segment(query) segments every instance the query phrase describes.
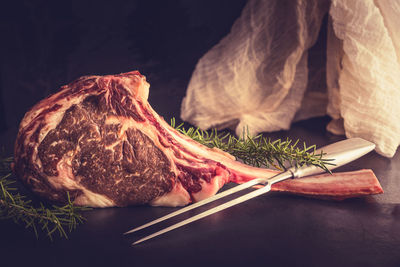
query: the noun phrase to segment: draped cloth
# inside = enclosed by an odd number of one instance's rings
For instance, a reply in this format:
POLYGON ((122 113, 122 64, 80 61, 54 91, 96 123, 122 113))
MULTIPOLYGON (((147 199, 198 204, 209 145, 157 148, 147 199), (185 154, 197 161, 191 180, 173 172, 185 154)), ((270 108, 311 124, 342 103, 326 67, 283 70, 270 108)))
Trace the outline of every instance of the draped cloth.
POLYGON ((400 0, 249 0, 243 10, 241 15, 234 23, 229 34, 207 52, 198 62, 190 80, 181 108, 181 118, 203 129, 231 127, 239 137, 246 128, 252 135, 290 128, 291 123, 295 121, 328 114, 333 120, 327 125, 327 130, 335 134, 344 134, 348 137, 361 137, 376 144, 376 151, 387 157, 393 157, 400 142, 400 79, 400 4, 400 0), (310 48, 318 41, 318 36, 326 39, 326 57, 321 56, 319 61, 310 62, 310 48), (327 29, 322 29, 326 34, 320 34, 322 25, 327 25, 327 29), (322 24, 327 15, 328 23, 322 24))

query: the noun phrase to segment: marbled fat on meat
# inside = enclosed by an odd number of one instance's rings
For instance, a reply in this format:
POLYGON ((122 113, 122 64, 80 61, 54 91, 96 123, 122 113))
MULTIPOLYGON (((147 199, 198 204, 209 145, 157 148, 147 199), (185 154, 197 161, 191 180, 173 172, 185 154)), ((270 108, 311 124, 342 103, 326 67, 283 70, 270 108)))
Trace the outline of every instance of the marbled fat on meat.
MULTIPOLYGON (((136 71, 115 75, 83 77, 61 88, 59 92, 41 101, 28 111, 21 122, 15 146, 15 161, 14 170, 23 182, 37 194, 52 201, 65 202, 67 198, 67 191, 75 204, 99 207, 122 206, 144 204, 171 206, 185 205, 214 195, 222 186, 230 181, 240 183, 259 177, 268 177, 275 174, 273 170, 255 168, 239 163, 230 155, 217 149, 211 149, 201 145, 176 131, 154 112, 147 101, 150 86, 143 75, 136 71)), ((326 180, 322 175, 319 183, 302 179, 303 183, 296 183, 276 190, 323 197, 327 195, 342 198, 383 192, 373 172, 355 176, 356 183, 346 180, 346 188, 338 186, 346 175, 335 175, 326 180), (329 187, 323 186, 325 180, 329 187)))

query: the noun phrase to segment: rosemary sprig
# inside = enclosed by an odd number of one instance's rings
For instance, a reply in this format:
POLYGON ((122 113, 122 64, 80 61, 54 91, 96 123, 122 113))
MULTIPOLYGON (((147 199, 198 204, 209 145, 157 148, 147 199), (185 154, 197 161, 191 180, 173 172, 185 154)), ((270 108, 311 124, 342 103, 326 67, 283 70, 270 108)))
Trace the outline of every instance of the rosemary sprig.
POLYGON ((21 223, 25 225, 25 228, 32 228, 37 238, 39 234, 39 230, 45 232, 49 239, 53 241, 53 234, 57 232, 59 233, 60 237, 68 238, 67 231, 70 232, 76 228, 80 224, 86 219, 79 213, 90 208, 75 206, 70 199, 69 193, 67 193, 68 203, 64 206, 59 206, 53 205, 49 207, 40 202, 38 205, 33 205, 32 201, 25 196, 20 194, 14 186, 16 182, 15 180, 11 178, 11 170, 10 165, 12 161, 11 157, 0 159, 0 219, 10 219, 17 223, 21 223))
POLYGON ((191 127, 186 130, 183 126, 183 123, 176 125, 175 118, 171 118, 171 126, 181 133, 204 145, 211 147, 216 147, 224 151, 229 153, 246 164, 258 167, 273 167, 279 170, 284 170, 292 166, 314 165, 323 169, 328 172, 326 165, 329 164, 329 159, 323 159, 324 153, 316 153, 316 145, 308 146, 304 143, 300 148, 299 144, 299 140, 293 141, 288 139, 284 140, 278 139, 273 141, 269 138, 263 137, 261 134, 252 138, 248 132, 243 131, 242 137, 238 138, 229 133, 220 133, 215 129, 208 131, 204 131, 197 128, 191 127))

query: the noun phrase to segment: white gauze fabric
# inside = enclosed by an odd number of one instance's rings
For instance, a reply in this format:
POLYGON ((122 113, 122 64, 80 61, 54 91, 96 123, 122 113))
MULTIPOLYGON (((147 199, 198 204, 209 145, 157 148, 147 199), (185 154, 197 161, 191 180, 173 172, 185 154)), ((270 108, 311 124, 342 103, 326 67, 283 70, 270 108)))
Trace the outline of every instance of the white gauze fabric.
POLYGON ((333 96, 330 100, 328 114, 337 119, 341 116, 344 121, 344 130, 347 137, 361 137, 373 142, 377 145, 377 152, 387 157, 393 157, 400 142, 400 56, 400 1, 375 0, 333 0, 331 5, 330 12, 334 32, 339 42, 328 38, 328 52, 327 79, 339 83, 335 85, 328 83, 328 89, 333 96), (335 72, 335 67, 328 64, 334 62, 341 62, 341 68, 335 72))
POLYGON ((400 106, 395 103, 400 100, 399 33, 400 20, 395 20, 400 14, 399 1, 371 0, 334 0, 330 1, 308 0, 268 0, 249 0, 240 17, 234 24, 230 33, 200 59, 191 78, 181 109, 181 118, 203 129, 232 127, 238 136, 247 128, 251 134, 287 129, 294 120, 329 114, 334 120, 326 128, 336 134, 345 134, 349 137, 362 137, 375 143, 378 152, 387 157, 393 156, 400 142, 400 106), (321 26, 322 18, 329 12, 330 16, 328 26, 326 76, 326 83, 319 88, 308 81, 308 50, 316 41, 321 26))
POLYGON ((307 83, 307 50, 316 40, 324 13, 328 10, 327 2, 318 0, 308 1, 296 0, 286 0, 262 1, 254 0, 247 3, 240 18, 235 22, 229 34, 201 58, 196 67, 188 87, 186 96, 182 103, 181 118, 203 129, 214 127, 234 126, 238 135, 242 134, 243 129, 248 127, 250 133, 288 129, 293 118, 300 105, 307 83))

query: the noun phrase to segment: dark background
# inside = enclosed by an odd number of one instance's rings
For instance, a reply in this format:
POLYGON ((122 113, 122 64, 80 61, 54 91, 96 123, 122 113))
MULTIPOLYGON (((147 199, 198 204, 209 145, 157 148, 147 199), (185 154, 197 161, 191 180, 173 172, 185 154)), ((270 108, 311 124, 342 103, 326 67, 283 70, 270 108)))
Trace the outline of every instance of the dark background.
POLYGON ((2 6, 0 18, 1 31, 0 54, 1 59, 0 64, 0 133, 15 136, 19 123, 26 111, 38 101, 55 92, 63 85, 69 83, 83 75, 98 75, 113 74, 137 70, 144 74, 151 85, 149 100, 155 110, 168 120, 172 117, 179 118, 181 102, 191 75, 199 58, 229 32, 234 20, 238 17, 245 3, 245 0, 165 1, 158 0, 142 1, 42 1, 10 1, 2 6))
MULTIPOLYGON (((132 242, 158 228, 129 236, 121 235, 127 230, 174 210, 170 208, 138 207, 99 209, 84 213, 88 221, 70 234, 68 240, 57 238, 51 243, 43 234, 37 240, 33 233, 10 221, 0 221, 0 266, 261 266, 400 266, 400 174, 400 157, 398 152, 393 159, 383 158, 374 152, 348 165, 340 170, 372 168, 383 186, 386 194, 339 202, 325 201, 272 193, 227 210, 188 226, 132 248, 132 242)), ((245 4, 244 0, 143 1, 10 1, 2 4, 0 11, 0 146, 5 147, 5 154, 11 154, 19 123, 26 111, 38 101, 55 92, 62 86, 83 75, 103 75, 138 70, 146 76, 151 85, 149 101, 154 109, 167 120, 173 117, 179 118, 180 105, 191 75, 199 58, 229 32, 230 28, 245 4)), ((274 138, 299 138, 310 144, 324 145, 344 138, 326 133, 325 126, 329 118, 321 117, 294 124, 290 130, 267 134, 274 138)), ((310 64, 318 63, 324 72, 325 31, 322 31, 318 42, 310 53, 310 64)))

